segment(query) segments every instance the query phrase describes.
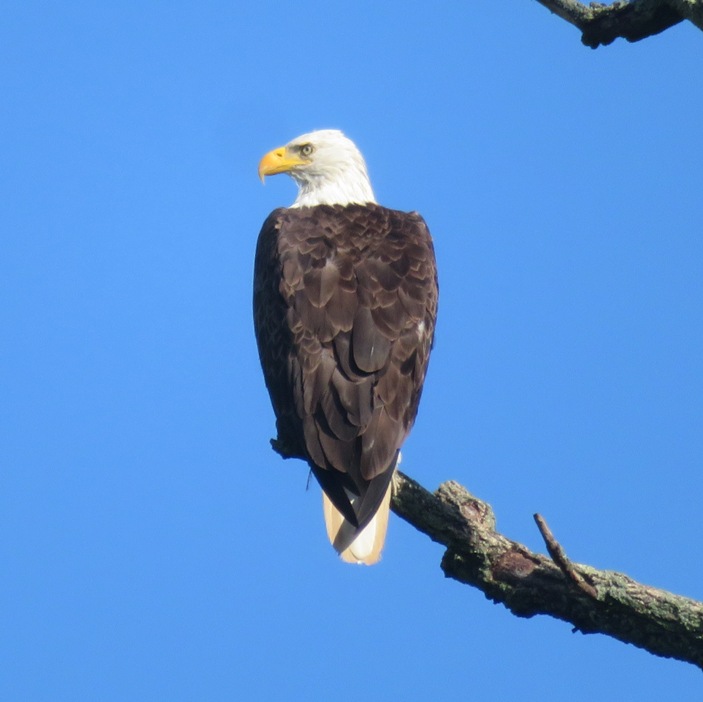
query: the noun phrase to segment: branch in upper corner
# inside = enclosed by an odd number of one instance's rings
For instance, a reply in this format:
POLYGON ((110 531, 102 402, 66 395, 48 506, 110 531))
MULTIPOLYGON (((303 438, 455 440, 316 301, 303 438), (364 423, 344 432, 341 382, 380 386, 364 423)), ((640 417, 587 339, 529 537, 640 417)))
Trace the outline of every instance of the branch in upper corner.
POLYGON ((434 494, 400 472, 395 473, 392 507, 396 514, 446 548, 441 565, 446 576, 478 588, 490 599, 503 604, 516 615, 524 617, 545 614, 569 622, 583 633, 602 633, 644 649, 655 655, 675 658, 703 668, 703 603, 637 583, 624 574, 573 564, 563 556, 566 569, 587 577, 585 589, 547 556, 531 552, 527 547, 496 532, 495 515, 490 506, 472 495, 458 483, 451 481, 442 484, 434 494))
POLYGON ((659 33, 687 18, 695 23, 694 15, 700 13, 700 8, 692 7, 690 13, 687 6, 696 6, 699 0, 634 0, 630 2, 616 2, 610 5, 591 3, 587 6, 575 0, 537 0, 555 14, 580 29, 582 33, 582 43, 592 48, 612 43, 616 38, 624 38, 632 43, 659 33))

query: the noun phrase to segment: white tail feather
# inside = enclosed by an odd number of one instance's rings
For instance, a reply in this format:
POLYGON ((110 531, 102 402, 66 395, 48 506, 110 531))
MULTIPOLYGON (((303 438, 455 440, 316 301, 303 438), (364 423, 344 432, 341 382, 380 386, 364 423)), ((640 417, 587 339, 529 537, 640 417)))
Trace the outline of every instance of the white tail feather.
POLYGON ((344 562, 371 565, 379 561, 385 540, 388 523, 392 485, 390 483, 379 508, 373 518, 363 530, 354 537, 355 528, 347 521, 323 492, 323 509, 328 538, 344 562))

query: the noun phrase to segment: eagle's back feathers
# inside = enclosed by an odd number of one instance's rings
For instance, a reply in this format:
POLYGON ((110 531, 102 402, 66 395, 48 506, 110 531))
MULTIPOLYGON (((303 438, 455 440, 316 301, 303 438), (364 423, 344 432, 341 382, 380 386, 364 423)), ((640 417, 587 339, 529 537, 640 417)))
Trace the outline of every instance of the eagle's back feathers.
MULTIPOLYGON (((387 521, 390 482, 400 447, 412 427, 416 415, 434 333, 438 291, 433 247, 427 227, 420 215, 396 211, 371 203, 364 205, 324 205, 275 210, 264 223, 257 244, 254 287, 255 328, 261 363, 277 419, 278 441, 292 455, 304 456, 333 506, 350 523, 343 528, 327 522, 331 540, 348 552, 348 532, 358 536, 384 504, 380 522, 387 521)), ((376 528, 377 534, 386 534, 384 526, 376 528)), ((326 505, 325 514, 333 514, 326 505)))

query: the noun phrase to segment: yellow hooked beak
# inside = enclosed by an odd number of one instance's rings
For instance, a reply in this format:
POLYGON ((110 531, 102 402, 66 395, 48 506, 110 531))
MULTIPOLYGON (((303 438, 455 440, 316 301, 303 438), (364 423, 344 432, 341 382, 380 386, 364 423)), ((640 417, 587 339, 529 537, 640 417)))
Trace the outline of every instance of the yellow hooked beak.
POLYGON ((297 156, 289 153, 286 147, 279 147, 267 153, 261 160, 257 171, 263 183, 266 176, 289 172, 293 168, 297 166, 303 165, 308 162, 297 156))

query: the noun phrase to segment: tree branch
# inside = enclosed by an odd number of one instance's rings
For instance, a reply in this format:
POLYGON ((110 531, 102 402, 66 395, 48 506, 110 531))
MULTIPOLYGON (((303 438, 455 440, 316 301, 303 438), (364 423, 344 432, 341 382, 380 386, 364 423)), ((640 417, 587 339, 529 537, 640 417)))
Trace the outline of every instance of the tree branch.
POLYGON ((659 33, 686 19, 703 31, 703 0, 644 0, 618 1, 608 5, 592 2, 588 6, 576 0, 537 0, 552 12, 581 30, 583 43, 592 48, 612 43, 618 37, 634 42, 659 33))
MULTIPOLYGON (((479 589, 492 601, 503 604, 515 615, 528 618, 538 614, 544 614, 569 622, 582 633, 601 633, 641 648, 655 655, 677 659, 703 668, 703 603, 638 583, 624 574, 572 563, 540 515, 534 516, 552 559, 530 551, 527 547, 498 533, 494 513, 490 505, 473 496, 461 485, 453 481, 444 482, 434 494, 396 469, 393 480, 392 508, 395 513, 434 541, 447 547, 440 565, 446 576, 479 589)), ((273 449, 284 458, 305 458, 292 448, 275 439, 270 441, 273 449)))
POLYGON ((474 497, 458 483, 451 481, 442 484, 434 494, 398 471, 394 478, 393 511, 417 529, 447 548, 440 565, 446 576, 478 588, 490 599, 503 604, 517 616, 524 617, 545 614, 567 621, 583 633, 603 633, 659 656, 675 658, 703 668, 703 603, 638 583, 623 574, 571 563, 546 526, 540 528, 550 551, 554 552, 554 561, 496 532, 494 512, 488 504, 474 497))

